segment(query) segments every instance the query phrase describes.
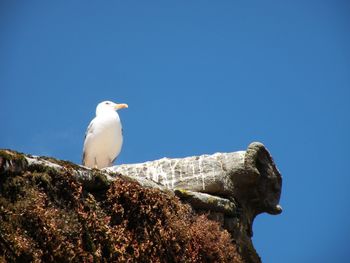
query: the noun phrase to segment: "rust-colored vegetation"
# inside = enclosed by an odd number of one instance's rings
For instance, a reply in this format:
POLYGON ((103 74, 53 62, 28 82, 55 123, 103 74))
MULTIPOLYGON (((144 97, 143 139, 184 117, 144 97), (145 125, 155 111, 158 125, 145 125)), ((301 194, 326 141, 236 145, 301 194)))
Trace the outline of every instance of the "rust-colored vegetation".
POLYGON ((189 206, 183 204, 175 197, 157 190, 144 188, 136 183, 128 182, 118 179, 104 190, 89 192, 67 172, 63 174, 52 169, 41 169, 37 167, 24 173, 8 172, 0 173, 0 262, 242 262, 235 245, 232 241, 228 232, 224 230, 216 223, 207 219, 206 216, 198 216, 193 213, 189 206))

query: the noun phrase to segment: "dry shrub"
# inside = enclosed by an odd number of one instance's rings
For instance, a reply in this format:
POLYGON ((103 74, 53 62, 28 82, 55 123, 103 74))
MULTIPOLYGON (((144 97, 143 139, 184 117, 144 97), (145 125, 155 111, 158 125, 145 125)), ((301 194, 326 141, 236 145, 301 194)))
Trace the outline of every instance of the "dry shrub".
POLYGON ((136 183, 128 182, 118 179, 107 189, 101 192, 88 192, 82 188, 81 184, 68 174, 41 170, 18 174, 0 174, 0 259, 6 262, 242 262, 228 232, 224 230, 216 223, 207 219, 206 216, 197 216, 193 214, 189 206, 183 204, 175 197, 157 190, 144 188, 136 183))
POLYGON ((198 244, 200 257, 200 261, 205 262, 242 262, 241 257, 237 253, 236 246, 232 244, 231 236, 227 231, 222 229, 218 223, 210 220, 204 215, 200 215, 202 216, 197 216, 194 222, 190 227, 190 231, 193 241, 198 244))

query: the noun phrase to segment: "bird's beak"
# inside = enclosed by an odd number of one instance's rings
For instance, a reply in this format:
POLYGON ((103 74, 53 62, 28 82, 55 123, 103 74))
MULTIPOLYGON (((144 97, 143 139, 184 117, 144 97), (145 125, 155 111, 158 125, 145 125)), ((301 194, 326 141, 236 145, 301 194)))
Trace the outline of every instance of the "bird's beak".
POLYGON ((116 110, 123 109, 124 108, 128 108, 128 105, 126 104, 115 104, 115 106, 114 106, 116 110))

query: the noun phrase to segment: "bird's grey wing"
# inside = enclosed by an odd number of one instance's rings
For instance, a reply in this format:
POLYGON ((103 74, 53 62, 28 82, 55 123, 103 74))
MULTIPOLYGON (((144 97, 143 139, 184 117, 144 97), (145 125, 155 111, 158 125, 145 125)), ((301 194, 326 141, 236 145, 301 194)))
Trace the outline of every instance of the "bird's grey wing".
POLYGON ((84 141, 83 155, 82 158, 82 164, 85 165, 85 156, 86 158, 85 144, 86 138, 88 134, 93 132, 94 128, 94 124, 92 120, 88 127, 85 134, 84 141))

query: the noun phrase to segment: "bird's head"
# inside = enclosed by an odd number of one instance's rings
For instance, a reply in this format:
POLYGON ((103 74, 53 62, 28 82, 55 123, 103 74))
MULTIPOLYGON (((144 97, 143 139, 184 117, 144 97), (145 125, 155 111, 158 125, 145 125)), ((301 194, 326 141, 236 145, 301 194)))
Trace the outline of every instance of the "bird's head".
POLYGON ((97 105, 96 111, 96 115, 98 115, 103 112, 113 112, 120 109, 127 108, 128 108, 128 105, 123 103, 121 104, 116 103, 109 101, 103 101, 97 105))

